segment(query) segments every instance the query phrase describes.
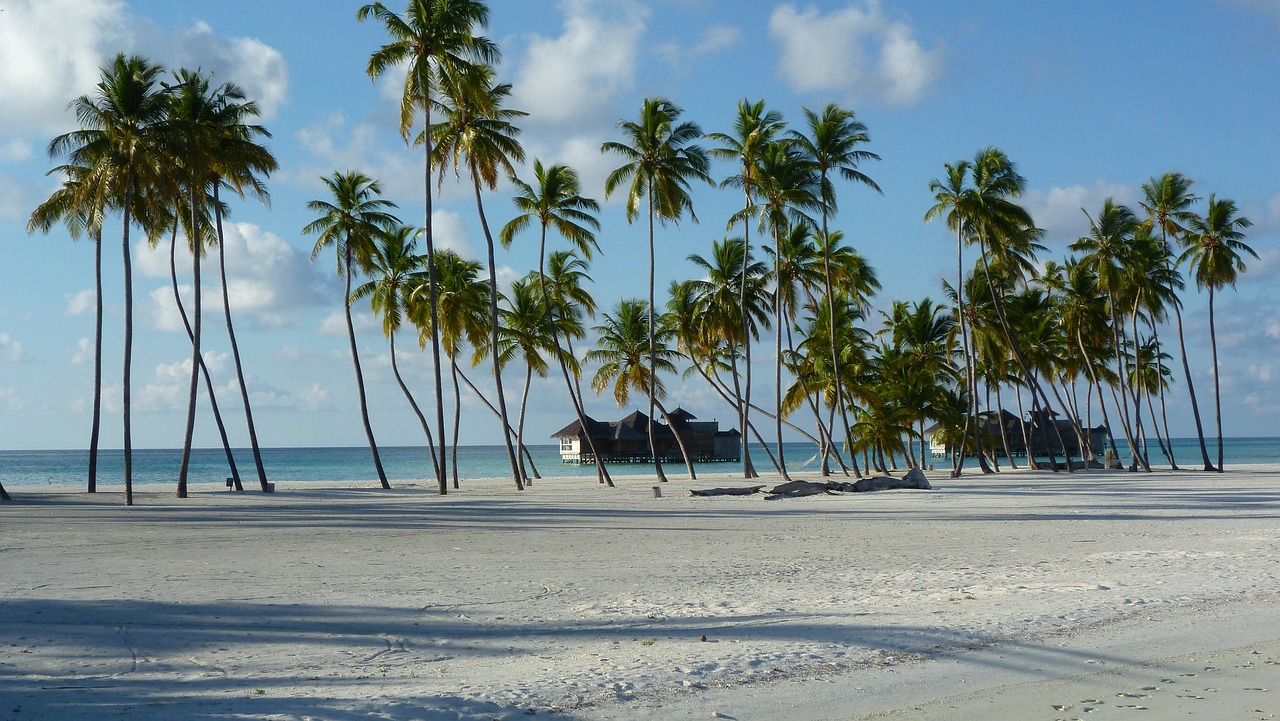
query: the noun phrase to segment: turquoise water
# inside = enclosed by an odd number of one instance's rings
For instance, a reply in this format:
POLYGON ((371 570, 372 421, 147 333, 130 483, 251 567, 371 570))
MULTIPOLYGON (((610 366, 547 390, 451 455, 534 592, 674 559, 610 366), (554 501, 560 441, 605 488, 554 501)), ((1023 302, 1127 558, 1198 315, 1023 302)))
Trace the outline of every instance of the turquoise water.
MULTIPOLYGON (((377 478, 368 447, 348 448, 284 448, 262 449, 269 481, 371 481, 377 478)), ((81 486, 85 483, 88 458, 87 450, 60 450, 52 451, 0 451, 0 481, 6 486, 81 486)), ((422 481, 434 478, 424 447, 385 447, 379 451, 390 481, 422 481)), ((141 485, 175 483, 180 460, 179 449, 134 450, 134 482, 141 485)), ((503 446, 468 446, 459 448, 458 470, 461 478, 502 477, 511 472, 503 446)), ((1280 438, 1234 438, 1225 440, 1226 466, 1280 462, 1280 438)), ((195 449, 192 456, 190 479, 193 483, 222 482, 229 474, 224 451, 220 449, 195 449)), ((561 463, 556 444, 530 447, 537 468, 543 476, 595 476, 594 467, 561 463)), ((99 454, 99 484, 105 491, 122 483, 123 453, 119 450, 102 450, 99 454)), ((785 450, 791 470, 817 471, 817 461, 803 465, 815 455, 814 447, 806 443, 787 443, 785 450)), ((1181 467, 1194 469, 1200 466, 1196 439, 1174 439, 1175 458, 1181 467)), ((239 471, 245 484, 257 483, 251 452, 239 448, 235 452, 239 471)), ((699 474, 739 472, 740 463, 694 464, 699 474)), ((649 464, 610 466, 614 475, 648 475, 654 472, 649 464)), ((751 455, 759 470, 771 469, 767 456, 756 446, 751 455)), ((1168 467, 1154 443, 1149 449, 1153 467, 1168 467)), ((668 472, 676 476, 684 471, 681 465, 667 464, 668 472)), ((1216 444, 1209 439, 1210 456, 1216 461, 1216 444)), ((1122 448, 1122 458, 1127 461, 1127 454, 1122 448)))

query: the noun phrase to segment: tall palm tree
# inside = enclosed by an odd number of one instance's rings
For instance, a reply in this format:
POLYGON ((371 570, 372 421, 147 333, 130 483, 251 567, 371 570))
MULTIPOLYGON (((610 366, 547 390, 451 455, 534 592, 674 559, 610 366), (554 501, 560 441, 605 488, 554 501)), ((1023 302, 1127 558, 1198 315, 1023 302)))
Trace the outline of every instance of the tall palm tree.
POLYGON ((373 278, 351 291, 351 301, 368 297, 374 315, 381 317, 383 330, 388 339, 391 367, 398 384, 423 428, 433 473, 438 472, 434 465, 438 462, 434 440, 427 420, 403 378, 398 365, 395 339, 406 315, 410 313, 415 291, 425 280, 425 257, 416 253, 415 227, 400 225, 377 234, 369 256, 369 271, 373 278))
POLYGON ((163 69, 142 57, 120 54, 100 68, 101 79, 92 95, 81 96, 70 103, 81 129, 58 136, 49 144, 50 157, 67 155, 69 164, 92 168, 96 190, 104 201, 109 196, 122 211, 122 245, 124 276, 125 316, 122 397, 125 503, 133 504, 131 413, 133 321, 132 270, 130 244, 131 213, 136 195, 159 181, 164 171, 159 156, 167 118, 167 102, 157 86, 163 69))
POLYGON ((382 488, 390 489, 380 458, 369 418, 366 395, 351 313, 352 278, 357 268, 369 267, 373 241, 380 235, 402 223, 387 210, 397 207, 395 203, 382 197, 380 183, 357 171, 334 172, 331 176, 322 178, 332 200, 314 200, 309 202, 307 208, 320 216, 303 228, 303 233, 319 235, 311 255, 313 261, 325 247, 333 246, 337 252, 337 271, 344 279, 343 306, 356 378, 362 419, 373 459, 382 488))
MULTIPOLYGON (((648 308, 654 309, 656 261, 654 237, 655 221, 678 223, 687 210, 696 223, 689 186, 695 181, 710 182, 708 154, 697 142, 703 136, 700 127, 691 121, 680 122, 681 109, 666 98, 649 98, 643 101, 638 121, 620 120, 618 126, 626 142, 609 141, 602 144, 602 151, 620 156, 625 162, 606 177, 605 199, 627 184, 626 218, 629 224, 640 215, 642 202, 646 203, 648 223, 649 263, 648 308)), ((648 314, 650 354, 649 383, 655 383, 657 376, 658 352, 654 312, 648 314)), ((652 387, 648 389, 650 423, 652 428, 657 389, 652 387)), ((655 451, 654 461, 659 481, 667 480, 655 451)))
POLYGON ((1243 242, 1243 230, 1253 224, 1247 217, 1238 214, 1237 203, 1228 199, 1219 199, 1212 193, 1208 199, 1205 213, 1190 220, 1187 233, 1182 239, 1185 250, 1179 258, 1179 263, 1188 262, 1198 287, 1208 291, 1209 325, 1213 368, 1218 458, 1217 471, 1223 472, 1224 453, 1222 431, 1219 377, 1214 305, 1216 291, 1227 286, 1235 287, 1239 274, 1246 270, 1244 254, 1257 259, 1258 255, 1251 247, 1243 242))
MULTIPOLYGON (((551 325, 543 295, 529 276, 512 283, 509 295, 505 296, 508 305, 502 309, 502 332, 495 356, 503 366, 518 356, 524 361, 526 370, 516 431, 517 443, 523 448, 523 435, 528 396, 534 374, 544 378, 549 368, 546 356, 556 352, 552 339, 551 325)), ((527 485, 529 481, 521 460, 517 482, 518 488, 523 488, 521 482, 527 485)), ((570 320, 563 316, 557 320, 562 323, 570 320)))
MULTIPOLYGON (((478 214, 486 240, 490 285, 497 287, 495 246, 483 205, 481 189, 495 190, 501 172, 509 178, 515 178, 513 162, 523 162, 524 152, 516 137, 520 132, 511 121, 524 116, 524 112, 502 107, 511 92, 511 84, 493 82, 494 70, 489 67, 479 67, 472 71, 446 74, 443 79, 440 105, 445 119, 431 128, 436 156, 432 162, 439 167, 439 179, 442 184, 446 170, 451 164, 457 177, 465 166, 472 183, 478 214)), ((520 486, 520 469, 507 427, 507 409, 497 353, 493 354, 492 371, 503 429, 503 436, 514 480, 520 486)), ((496 346, 498 342, 499 324, 497 293, 490 293, 490 342, 496 346)))
POLYGON ((546 281, 549 270, 545 261, 547 232, 552 227, 573 245, 582 258, 572 257, 581 267, 568 268, 566 257, 559 270, 579 273, 585 270, 585 260, 589 261, 598 246, 595 235, 600 226, 596 215, 599 211, 599 202, 581 195, 581 186, 577 172, 568 166, 559 164, 544 167, 540 160, 535 159, 533 166, 535 185, 514 178, 515 192, 513 201, 520 213, 501 229, 500 238, 504 248, 509 248, 516 235, 536 220, 540 231, 538 263, 539 273, 539 288, 544 304, 552 315, 551 322, 552 339, 563 377, 579 423, 595 463, 599 481, 612 487, 612 481, 590 433, 586 432, 587 425, 578 373, 572 376, 562 354, 554 315, 559 307, 549 296, 546 281))
MULTIPOLYGON (((1168 172, 1157 178, 1152 178, 1142 186, 1143 196, 1141 205, 1148 214, 1147 225, 1159 229, 1165 249, 1166 271, 1171 277, 1175 274, 1173 244, 1169 241, 1178 241, 1186 232, 1186 224, 1196 215, 1190 208, 1199 198, 1191 190, 1193 181, 1180 173, 1168 172)), ((1206 445, 1204 431, 1186 348, 1180 303, 1175 298, 1172 304, 1185 381, 1192 409, 1205 472, 1214 470, 1206 445)))
MULTIPOLYGON (((479 262, 465 259, 451 250, 438 250, 436 256, 437 278, 437 295, 440 327, 439 336, 442 349, 449 360, 455 411, 450 453, 450 464, 454 489, 458 488, 457 451, 460 435, 461 413, 461 394, 459 379, 458 357, 465 343, 473 347, 472 364, 479 364, 490 349, 490 304, 491 286, 488 280, 480 277, 482 266, 479 262)), ((424 349, 429 342, 431 331, 431 319, 426 298, 426 283, 416 282, 410 307, 413 321, 419 330, 419 345, 424 349)), ((495 406, 494 411, 501 419, 501 414, 495 406)))
MULTIPOLYGON (((792 130, 789 134, 796 147, 812 164, 818 175, 820 206, 820 238, 830 238, 829 219, 839 210, 832 174, 839 175, 844 181, 861 184, 883 194, 877 183, 860 170, 860 164, 866 161, 880 159, 879 155, 859 148, 871 140, 866 125, 858 120, 854 111, 841 108, 834 104, 828 104, 820 114, 805 107, 804 113, 808 134, 792 130)), ((830 301, 836 291, 832 273, 832 261, 829 244, 823 243, 824 296, 830 301)), ((850 434, 849 420, 844 411, 844 392, 838 383, 835 387, 836 403, 846 437, 850 434)), ((830 348, 835 377, 840 378, 838 347, 830 348)), ((837 336, 835 328, 828 328, 829 338, 834 341, 837 336)), ((828 322, 834 322, 834 314, 828 314, 828 322)))
POLYGON ((270 489, 257 435, 241 356, 232 318, 226 268, 225 238, 223 226, 223 205, 220 198, 220 189, 225 186, 243 198, 247 191, 269 206, 270 196, 260 176, 267 176, 278 168, 278 162, 272 153, 257 140, 272 137, 266 128, 251 122, 261 114, 256 103, 247 100, 243 89, 233 83, 223 83, 214 90, 213 100, 216 111, 211 119, 208 140, 211 146, 212 193, 224 316, 252 452, 261 490, 265 492, 270 489))
MULTIPOLYGON (((758 205, 738 212, 744 221, 749 213, 757 216, 759 230, 771 234, 774 244, 774 269, 775 291, 774 295, 775 337, 775 424, 778 471, 785 480, 790 480, 783 451, 782 428, 782 340, 785 310, 786 283, 781 272, 784 255, 782 249, 792 231, 802 226, 812 227, 813 222, 808 213, 820 207, 818 173, 804 156, 789 143, 778 141, 765 148, 759 163, 759 174, 755 189, 762 199, 758 205)), ((809 232, 802 230, 803 237, 808 238, 809 232)))
POLYGON ((1121 401, 1120 407, 1122 428, 1134 459, 1145 470, 1151 469, 1136 442, 1132 428, 1129 407, 1130 396, 1122 357, 1124 349, 1121 339, 1124 333, 1120 312, 1120 294, 1125 284, 1124 269, 1129 260, 1134 235, 1141 225, 1130 208, 1107 198, 1096 219, 1084 211, 1090 223, 1090 232, 1071 244, 1071 250, 1083 254, 1081 262, 1092 269, 1097 276, 1099 287, 1107 293, 1121 401))
MULTIPOLYGON (((764 100, 753 102, 744 99, 739 102, 731 134, 717 133, 708 134, 707 138, 721 145, 710 150, 711 157, 736 162, 739 166, 737 172, 721 181, 721 187, 739 187, 744 193, 744 210, 749 212, 755 203, 755 189, 758 184, 759 165, 764 149, 776 141, 785 128, 783 117, 777 110, 767 110, 764 100)), ((758 477, 750 458, 747 429, 751 402, 751 343, 746 341, 743 345, 744 359, 744 375, 741 389, 735 388, 735 398, 737 398, 742 447, 743 473, 745 478, 758 477)), ((738 318, 744 320, 749 316, 747 290, 748 275, 744 273, 739 276, 738 318)), ((750 226, 744 222, 742 241, 745 256, 750 256, 750 226)), ((735 387, 738 375, 734 373, 735 387)), ((730 220, 730 228, 736 223, 730 220)))
POLYGON ((62 165, 51 170, 49 174, 60 173, 64 176, 63 184, 31 214, 27 228, 28 234, 39 230, 46 234, 58 220, 64 221, 72 239, 77 240, 86 232, 93 238, 95 257, 95 312, 93 409, 92 414, 86 491, 95 494, 97 481, 97 461, 101 422, 103 321, 104 309, 102 271, 102 204, 111 199, 91 186, 92 176, 90 167, 83 165, 62 165))
MULTIPOLYGON (((400 133, 407 143, 412 137, 416 118, 421 114, 424 130, 432 128, 432 109, 444 75, 472 73, 476 64, 494 64, 500 56, 497 46, 486 37, 475 34, 475 29, 487 26, 489 10, 487 4, 478 0, 409 0, 404 15, 398 15, 379 2, 364 5, 357 11, 357 21, 374 18, 384 26, 390 40, 371 55, 366 72, 375 80, 391 69, 408 65, 400 106, 400 133)), ((433 204, 431 182, 434 153, 432 132, 419 135, 424 148, 425 221, 423 225, 428 268, 428 306, 432 322, 431 340, 438 437, 445 439, 442 376, 436 291, 435 245, 433 234, 433 204)), ((440 493, 447 493, 444 463, 440 462, 437 479, 440 493)))

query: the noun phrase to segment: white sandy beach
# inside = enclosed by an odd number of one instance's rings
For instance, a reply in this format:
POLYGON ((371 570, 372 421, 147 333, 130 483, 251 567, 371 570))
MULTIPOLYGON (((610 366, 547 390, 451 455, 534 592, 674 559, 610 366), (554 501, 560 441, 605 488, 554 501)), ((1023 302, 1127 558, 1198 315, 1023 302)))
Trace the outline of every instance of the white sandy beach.
POLYGON ((282 483, 274 496, 202 487, 186 501, 148 490, 126 509, 119 493, 84 494, 11 487, 16 503, 0 504, 0 721, 44 719, 513 719, 528 716, 582 721, 944 719, 1269 719, 1280 713, 1280 466, 1257 466, 1226 473, 969 473, 959 481, 931 472, 934 491, 896 491, 765 501, 761 496, 692 498, 688 489, 745 484, 729 475, 670 482, 655 499, 652 478, 622 478, 616 490, 582 479, 545 479, 521 494, 503 480, 474 480, 442 499, 426 484, 383 491, 368 486, 282 483))

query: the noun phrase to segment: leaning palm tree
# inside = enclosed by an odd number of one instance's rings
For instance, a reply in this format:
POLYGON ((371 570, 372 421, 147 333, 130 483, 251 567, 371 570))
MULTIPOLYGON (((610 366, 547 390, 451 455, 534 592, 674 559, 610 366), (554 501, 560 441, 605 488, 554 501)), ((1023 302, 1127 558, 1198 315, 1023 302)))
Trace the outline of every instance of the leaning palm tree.
MULTIPOLYGON (((626 217, 629 224, 639 216, 642 201, 647 204, 649 256, 648 308, 654 308, 656 262, 654 238, 655 221, 678 223, 687 210, 696 223, 689 187, 693 181, 711 182, 708 155, 696 141, 703 136, 700 127, 694 122, 680 122, 681 109, 666 98, 649 98, 643 102, 638 121, 619 120, 618 126, 627 142, 607 141, 602 146, 602 151, 619 155, 626 162, 606 176, 605 199, 627 183, 626 217)), ((650 367, 647 377, 651 384, 657 377, 657 345, 654 313, 649 313, 650 367)), ((657 396, 655 387, 648 390, 650 429, 657 396)), ((666 480, 655 452, 655 467, 660 480, 666 480)))
POLYGON ((59 136, 50 143, 48 150, 51 157, 66 155, 70 164, 91 168, 100 209, 108 202, 122 210, 122 244, 124 275, 125 315, 122 399, 125 503, 133 504, 132 482, 131 392, 133 329, 132 269, 130 243, 134 197, 157 183, 165 171, 158 156, 167 118, 167 102, 157 87, 163 69, 142 57, 119 55, 100 68, 101 78, 93 95, 83 95, 69 105, 75 112, 80 129, 59 136))
POLYGON ((337 271, 344 279, 345 287, 343 299, 344 312, 356 378, 362 419, 375 466, 383 488, 390 488, 379 454, 369 418, 364 382, 360 364, 351 312, 352 277, 357 267, 368 267, 373 242, 379 235, 401 224, 397 217, 386 211, 396 207, 395 203, 382 197, 380 183, 357 171, 336 172, 322 179, 333 200, 313 200, 308 203, 308 209, 319 214, 318 218, 303 228, 305 234, 317 234, 318 238, 311 255, 313 261, 325 247, 332 246, 337 250, 337 271))
POLYGON ((38 230, 47 234, 54 224, 60 220, 64 222, 72 239, 77 241, 85 232, 92 236, 95 255, 95 326, 94 349, 94 390, 86 489, 88 493, 96 493, 98 447, 101 427, 103 319, 104 311, 102 271, 102 204, 109 199, 91 185, 91 167, 83 165, 62 165, 51 170, 49 174, 60 173, 64 176, 63 184, 31 214, 27 228, 28 234, 38 230))
MULTIPOLYGON (((739 163, 737 172, 721 181, 721 187, 739 187, 744 193, 744 210, 749 212, 755 204, 760 162, 764 149, 777 140, 786 125, 779 111, 767 110, 764 101, 751 102, 745 99, 739 102, 731 134, 711 133, 706 138, 721 145, 710 150, 711 157, 739 163)), ((741 437, 744 478, 758 477, 751 461, 747 431, 751 398, 751 343, 744 343, 744 373, 741 389, 735 388, 740 426, 743 430, 741 437)), ((739 310, 737 317, 742 320, 748 317, 747 274, 739 276, 738 298, 739 310)), ((750 226, 744 223, 742 241, 745 255, 750 255, 750 226)), ((737 386, 737 373, 733 378, 737 386)))
MULTIPOLYGON (((480 0, 409 0, 404 16, 398 15, 379 2, 364 5, 357 11, 357 20, 375 19, 384 25, 390 39, 370 56, 366 72, 375 80, 391 69, 407 66, 400 106, 400 132, 406 143, 414 137, 415 120, 421 113, 424 129, 432 128, 432 111, 443 75, 472 73, 476 64, 493 64, 500 54, 496 45, 486 37, 475 35, 474 30, 487 24, 489 8, 480 0)), ((431 340, 438 437, 445 439, 442 371, 437 317, 435 252, 431 182, 434 152, 432 134, 428 132, 421 134, 425 163, 425 221, 423 225, 428 268, 428 306, 432 320, 431 340)), ((437 478, 440 493, 447 493, 447 481, 441 461, 437 478)))
POLYGON ((233 325, 226 269, 225 237, 223 227, 223 207, 219 192, 224 186, 242 197, 248 192, 269 206, 270 197, 261 178, 279 168, 276 158, 258 139, 272 137, 265 128, 252 122, 260 113, 257 103, 247 100, 244 91, 233 83, 223 83, 214 90, 213 100, 216 111, 211 118, 208 141, 211 147, 210 155, 214 217, 223 308, 233 363, 240 392, 252 452, 261 490, 265 492, 270 489, 257 435, 239 347, 233 325))
MULTIPOLYGON (((511 93, 511 84, 493 82, 494 70, 489 67, 479 67, 472 71, 446 74, 443 79, 440 105, 445 119, 430 128, 436 156, 432 161, 439 167, 439 180, 442 185, 448 167, 452 165, 456 177, 460 177, 464 166, 471 180, 479 218, 486 241, 490 285, 497 288, 495 247, 482 200, 482 188, 495 189, 501 173, 510 178, 515 176, 513 163, 524 161, 524 152, 516 137, 520 131, 511 122, 525 114, 502 106, 511 93)), ((503 437, 514 479, 519 487, 520 468, 508 428, 507 407, 497 354, 493 354, 492 371, 503 430, 503 437)), ((490 342, 496 346, 498 342, 499 324, 497 293, 490 293, 490 342)))
MULTIPOLYGON (((494 355, 503 366, 517 357, 523 360, 526 369, 516 430, 517 443, 522 447, 528 396, 535 372, 539 377, 545 377, 549 368, 546 356, 556 352, 552 339, 551 325, 544 298, 531 278, 525 277, 512 284, 509 295, 504 298, 508 303, 502 310, 502 337, 494 355)), ((517 490, 530 483, 521 458, 519 466, 520 475, 517 479, 517 490)), ((562 316, 558 321, 563 322, 569 319, 562 316)))
MULTIPOLYGON (((595 213, 599 212, 599 202, 581 195, 581 186, 577 172, 568 166, 557 164, 546 167, 536 158, 533 165, 535 184, 513 179, 516 190, 513 202, 521 213, 506 224, 499 233, 503 247, 509 247, 518 233, 537 220, 540 232, 538 263, 539 273, 539 288, 544 304, 552 315, 551 322, 552 337, 562 374, 579 423, 595 463, 599 481, 612 487, 612 481, 587 426, 578 374, 570 374, 568 364, 564 362, 555 320, 558 304, 552 302, 547 286, 546 242, 548 229, 553 228, 573 245, 582 258, 572 258, 585 269, 585 261, 589 261, 598 246, 594 233, 601 227, 595 213)), ((575 268, 570 269, 575 273, 582 272, 575 268)), ((561 270, 569 269, 562 263, 561 270)))
MULTIPOLYGON (((856 118, 854 111, 841 108, 834 104, 828 104, 820 114, 805 107, 804 112, 808 133, 791 131, 790 136, 799 151, 805 155, 818 173, 821 225, 821 238, 829 238, 828 219, 837 212, 837 196, 831 175, 836 174, 846 181, 861 184, 883 194, 876 182, 860 170, 860 163, 881 158, 876 154, 859 148, 871 140, 866 125, 856 118)), ((823 243, 824 296, 830 300, 836 291, 832 273, 832 261, 829 244, 823 243)), ((844 401, 842 389, 838 383, 835 387, 836 402, 846 438, 850 432, 848 417, 843 411, 844 401)), ((833 345, 830 349, 835 377, 840 377, 838 348, 833 345)), ((835 329, 830 327, 828 337, 833 340, 837 337, 835 329)), ((834 315, 828 314, 828 320, 833 323, 834 315)))
MULTIPOLYGON (((1173 245, 1170 240, 1178 241, 1186 232, 1186 224, 1196 215, 1189 209, 1199 198, 1191 190, 1193 181, 1180 173, 1172 172, 1151 179, 1142 186, 1143 198, 1141 205, 1148 215, 1146 223, 1154 229, 1158 227, 1165 250, 1167 276, 1175 276, 1173 245)), ((1172 302, 1185 382, 1191 404, 1204 471, 1214 470, 1206 445, 1204 431, 1186 348, 1180 302, 1175 297, 1172 302)))
POLYGON ((371 279, 350 292, 352 301, 368 297, 373 314, 381 317, 383 330, 389 341, 390 362, 394 377, 423 428, 434 474, 438 470, 433 466, 438 461, 429 424, 402 376, 398 365, 395 339, 412 304, 415 291, 424 281, 425 257, 416 253, 415 229, 401 224, 377 235, 369 257, 371 279))
POLYGON ((1251 247, 1243 242, 1243 230, 1253 224, 1247 217, 1238 214, 1237 203, 1228 199, 1219 199, 1212 193, 1208 199, 1205 214, 1191 218, 1187 233, 1182 239, 1185 249, 1179 260, 1179 264, 1187 260, 1198 287, 1208 291, 1209 325, 1213 368, 1218 458, 1217 470, 1222 473, 1224 460, 1218 362, 1214 307, 1215 291, 1227 286, 1235 287, 1239 274, 1247 270, 1243 256, 1259 257, 1251 247))

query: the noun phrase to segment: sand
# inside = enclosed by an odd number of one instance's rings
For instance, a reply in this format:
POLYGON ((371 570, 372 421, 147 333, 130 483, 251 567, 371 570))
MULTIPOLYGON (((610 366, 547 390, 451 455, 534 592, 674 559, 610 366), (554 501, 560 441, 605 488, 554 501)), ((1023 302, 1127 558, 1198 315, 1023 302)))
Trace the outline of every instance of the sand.
POLYGON ((767 501, 759 496, 691 498, 688 489, 743 483, 729 476, 671 481, 655 499, 652 478, 625 478, 612 490, 583 479, 544 479, 523 494, 498 479, 474 480, 442 499, 426 483, 385 491, 356 484, 282 484, 274 495, 201 487, 186 501, 161 488, 141 493, 132 509, 116 493, 82 494, 16 487, 14 504, 0 504, 0 721, 43 719, 513 719, 529 717, 600 721, 728 718, 745 721, 891 719, 1263 719, 1280 717, 1280 466, 1258 466, 1226 473, 970 473, 958 481, 930 473, 935 488, 767 501))

